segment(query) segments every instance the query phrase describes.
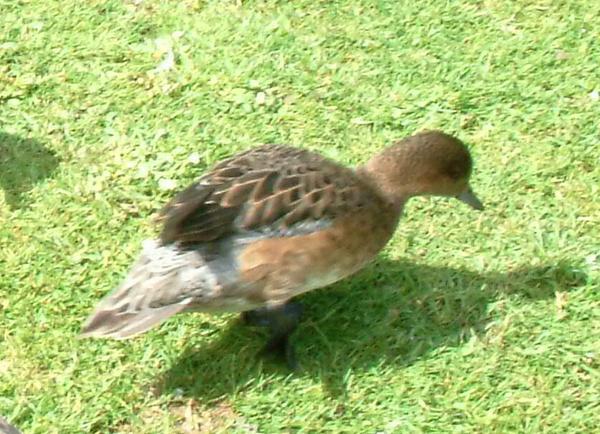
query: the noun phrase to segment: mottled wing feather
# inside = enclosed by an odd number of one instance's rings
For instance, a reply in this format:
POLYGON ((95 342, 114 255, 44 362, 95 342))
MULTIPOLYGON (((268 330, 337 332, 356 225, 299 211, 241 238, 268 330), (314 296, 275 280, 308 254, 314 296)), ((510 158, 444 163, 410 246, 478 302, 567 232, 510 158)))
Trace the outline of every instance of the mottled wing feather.
POLYGON ((165 243, 177 241, 188 243, 213 241, 231 233, 253 230, 266 231, 284 230, 304 222, 322 219, 332 219, 364 205, 369 199, 366 189, 355 176, 353 171, 310 151, 281 145, 268 145, 252 149, 222 162, 192 185, 177 195, 161 212, 160 216, 165 225, 160 238, 165 243))

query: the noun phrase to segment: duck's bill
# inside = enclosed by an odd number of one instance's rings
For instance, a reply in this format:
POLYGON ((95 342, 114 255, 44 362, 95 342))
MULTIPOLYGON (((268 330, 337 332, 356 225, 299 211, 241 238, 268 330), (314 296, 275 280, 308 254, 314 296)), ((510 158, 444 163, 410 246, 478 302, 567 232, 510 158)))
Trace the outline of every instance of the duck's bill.
POLYGON ((473 208, 480 211, 484 209, 484 207, 480 200, 479 200, 470 188, 457 196, 457 200, 458 199, 467 204, 473 208))

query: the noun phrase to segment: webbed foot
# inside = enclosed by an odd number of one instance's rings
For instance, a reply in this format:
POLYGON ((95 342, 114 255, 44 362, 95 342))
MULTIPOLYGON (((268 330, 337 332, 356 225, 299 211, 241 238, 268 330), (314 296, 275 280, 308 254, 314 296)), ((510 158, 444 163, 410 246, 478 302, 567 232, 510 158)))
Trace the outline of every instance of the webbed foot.
POLYGON ((295 330, 299 324, 303 309, 301 304, 297 303, 288 303, 278 306, 266 307, 244 312, 242 314, 242 318, 245 323, 253 326, 268 327, 270 332, 270 338, 260 354, 273 355, 280 359, 284 360, 291 370, 297 370, 298 364, 295 355, 294 348, 290 341, 290 336, 295 330))

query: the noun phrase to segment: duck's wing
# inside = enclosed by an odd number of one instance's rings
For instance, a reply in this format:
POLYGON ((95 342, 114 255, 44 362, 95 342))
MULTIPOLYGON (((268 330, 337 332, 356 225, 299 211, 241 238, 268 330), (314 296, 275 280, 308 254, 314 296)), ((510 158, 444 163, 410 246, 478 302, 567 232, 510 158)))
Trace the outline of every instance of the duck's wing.
POLYGON ((184 243, 199 243, 217 240, 229 234, 257 231, 274 236, 283 236, 297 232, 315 230, 328 221, 364 206, 369 199, 365 185, 361 183, 352 171, 320 155, 307 150, 281 145, 265 145, 242 153, 220 163, 201 178, 173 198, 160 213, 159 218, 163 223, 161 239, 165 244, 177 241, 184 243))

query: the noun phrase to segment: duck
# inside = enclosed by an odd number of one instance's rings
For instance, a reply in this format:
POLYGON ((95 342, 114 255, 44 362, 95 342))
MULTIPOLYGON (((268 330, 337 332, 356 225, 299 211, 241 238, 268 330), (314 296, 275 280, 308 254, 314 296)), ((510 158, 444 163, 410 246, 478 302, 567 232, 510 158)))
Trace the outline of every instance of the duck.
POLYGON ((358 167, 349 168, 310 150, 286 145, 262 145, 237 154, 219 163, 171 199, 157 215, 161 230, 157 238, 144 241, 141 253, 120 285, 99 303, 82 327, 81 336, 126 339, 141 334, 180 312, 239 313, 246 324, 268 328, 269 337, 263 352, 280 356, 293 369, 298 366, 290 337, 300 323, 303 307, 295 299, 303 293, 327 286, 357 272, 374 259, 392 237, 408 200, 416 196, 442 196, 456 198, 477 210, 484 209, 469 183, 474 162, 467 147, 460 139, 439 130, 421 132, 395 142, 358 167))
POLYGON ((8 423, 5 419, 0 416, 0 434, 22 434, 20 430, 19 430, 14 426, 8 423))

